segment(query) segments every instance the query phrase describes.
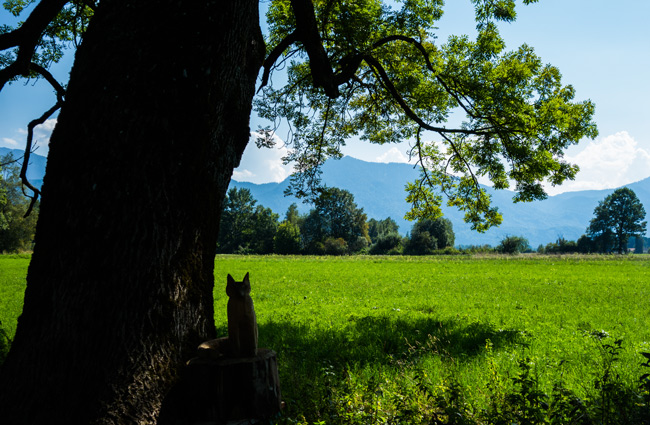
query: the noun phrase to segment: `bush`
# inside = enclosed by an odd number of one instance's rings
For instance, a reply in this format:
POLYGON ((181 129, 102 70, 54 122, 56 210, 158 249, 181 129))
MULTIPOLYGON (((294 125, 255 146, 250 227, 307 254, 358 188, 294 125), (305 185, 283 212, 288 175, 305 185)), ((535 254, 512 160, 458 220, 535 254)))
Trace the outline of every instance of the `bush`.
POLYGON ((495 249, 499 253, 512 254, 522 253, 530 249, 528 240, 520 236, 506 236, 495 249))
POLYGON ((274 252, 280 254, 296 254, 300 253, 302 244, 299 226, 288 221, 283 221, 278 227, 278 229, 273 241, 274 247, 274 252))
POLYGON ((336 256, 345 255, 348 251, 348 246, 344 239, 338 238, 329 237, 323 242, 324 250, 326 255, 338 255, 336 256))
POLYGON ((544 249, 544 253, 551 254, 565 254, 572 253, 581 252, 578 244, 574 241, 569 241, 561 237, 554 243, 548 243, 544 249))
POLYGON ((438 247, 436 238, 431 235, 428 231, 413 233, 407 243, 405 249, 405 253, 409 255, 429 255, 433 253, 438 247))
POLYGON ((395 253, 397 251, 401 252, 402 237, 397 233, 389 233, 381 235, 377 238, 377 242, 370 248, 370 253, 374 255, 382 255, 391 252, 395 253))

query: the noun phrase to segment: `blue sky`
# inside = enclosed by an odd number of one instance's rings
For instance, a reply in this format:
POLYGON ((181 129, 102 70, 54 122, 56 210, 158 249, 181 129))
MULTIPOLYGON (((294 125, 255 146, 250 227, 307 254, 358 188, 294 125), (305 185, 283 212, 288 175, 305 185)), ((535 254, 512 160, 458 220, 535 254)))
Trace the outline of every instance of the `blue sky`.
MULTIPOLYGON (((532 45, 543 61, 557 66, 562 73, 564 83, 575 86, 577 100, 591 99, 596 105, 595 119, 601 135, 594 140, 584 140, 566 152, 567 159, 581 166, 581 171, 576 180, 557 188, 548 188, 551 194, 569 190, 612 188, 650 177, 650 132, 647 125, 650 114, 650 25, 646 22, 650 16, 650 0, 540 0, 537 4, 519 7, 517 21, 500 27, 509 49, 513 49, 524 43, 532 45)), ((24 148, 27 122, 39 116, 54 103, 55 97, 45 82, 24 84, 16 83, 4 88, 0 95, 0 147, 24 148)), ((288 176, 290 169, 281 164, 282 149, 260 151, 250 143, 240 166, 235 172, 234 179, 257 182, 279 181, 288 176)), ((439 23, 438 39, 442 43, 449 34, 474 33, 473 10, 469 0, 447 0, 445 15, 439 23)), ((409 143, 387 146, 376 146, 353 139, 344 149, 344 153, 368 161, 405 161, 409 143)), ((47 153, 47 140, 56 120, 51 120, 36 130, 40 154, 47 153)), ((52 70, 61 80, 65 79, 72 62, 72 53, 52 70)), ((13 17, 3 10, 0 14, 0 24, 13 22, 13 17)), ((254 116, 251 122, 251 130, 268 124, 254 116)))

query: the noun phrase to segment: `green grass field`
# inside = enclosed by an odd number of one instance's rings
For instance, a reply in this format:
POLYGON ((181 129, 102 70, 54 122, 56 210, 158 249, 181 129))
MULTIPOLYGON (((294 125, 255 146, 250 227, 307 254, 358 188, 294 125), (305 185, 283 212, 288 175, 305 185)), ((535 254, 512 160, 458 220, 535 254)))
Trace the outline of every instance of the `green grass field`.
MULTIPOLYGON (((646 256, 530 256, 360 257, 302 257, 220 256, 216 258, 215 321, 220 335, 226 335, 226 273, 240 279, 249 271, 260 332, 260 346, 277 350, 283 395, 287 405, 282 423, 532 423, 648 423, 650 416, 648 387, 638 388, 644 371, 642 352, 650 352, 650 258, 646 256)), ((8 335, 13 335, 20 308, 28 257, 0 256, 0 320, 8 335)))

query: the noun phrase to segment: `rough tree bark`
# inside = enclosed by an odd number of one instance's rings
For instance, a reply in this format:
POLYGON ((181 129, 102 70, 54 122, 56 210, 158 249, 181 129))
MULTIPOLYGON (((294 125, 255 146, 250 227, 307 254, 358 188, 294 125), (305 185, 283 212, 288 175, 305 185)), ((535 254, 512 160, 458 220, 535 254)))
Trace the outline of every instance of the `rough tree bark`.
POLYGON ((213 308, 214 258, 222 202, 233 171, 249 138, 249 119, 256 78, 265 53, 259 25, 257 0, 243 0, 190 2, 179 0, 103 0, 77 52, 64 105, 51 140, 35 247, 28 274, 25 303, 11 351, 0 373, 0 418, 10 424, 57 423, 77 424, 156 423, 161 400, 175 380, 181 364, 194 355, 196 345, 214 336, 213 308))

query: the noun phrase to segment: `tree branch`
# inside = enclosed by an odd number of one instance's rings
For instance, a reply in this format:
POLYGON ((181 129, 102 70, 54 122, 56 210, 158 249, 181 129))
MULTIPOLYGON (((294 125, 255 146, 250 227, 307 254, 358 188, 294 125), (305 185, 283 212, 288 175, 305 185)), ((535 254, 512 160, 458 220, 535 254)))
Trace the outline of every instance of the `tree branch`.
POLYGON ((24 156, 20 174, 22 183, 26 186, 33 192, 32 196, 25 194, 25 195, 32 199, 27 211, 24 216, 25 217, 30 215, 37 201, 40 194, 40 190, 33 186, 26 177, 26 174, 32 149, 33 137, 33 131, 36 126, 42 124, 57 110, 61 107, 61 102, 57 101, 55 105, 47 111, 39 118, 31 121, 28 125, 28 133, 24 156))
POLYGON ((435 127, 425 122, 410 108, 393 84, 385 70, 379 62, 375 58, 370 55, 363 55, 363 60, 369 64, 377 73, 382 83, 407 116, 424 129, 436 132, 440 134, 445 134, 452 133, 472 135, 482 135, 493 134, 489 131, 479 130, 451 129, 448 129, 444 127, 435 127))
POLYGON ((264 61, 263 66, 264 70, 262 78, 262 82, 258 90, 258 92, 267 85, 271 70, 277 60, 282 54, 286 50, 293 44, 298 41, 297 32, 298 31, 294 31, 286 37, 270 52, 268 56, 264 61))
POLYGON ((30 69, 35 71, 45 78, 50 84, 54 89, 57 95, 57 103, 63 102, 65 94, 65 90, 62 85, 58 82, 48 70, 41 66, 37 64, 32 62, 30 65, 30 69))
POLYGON ((319 32, 313 4, 311 0, 291 0, 291 4, 293 9, 296 20, 296 30, 299 39, 303 44, 308 55, 313 82, 316 87, 322 87, 329 98, 337 98, 340 94, 334 78, 334 75, 331 64, 324 47, 319 32))
POLYGON ((0 51, 14 47, 18 47, 18 53, 14 62, 10 65, 0 71, 0 91, 12 77, 26 74, 29 70, 31 61, 42 34, 47 27, 62 9, 69 0, 41 0, 24 23, 18 28, 8 33, 0 35, 0 51))

